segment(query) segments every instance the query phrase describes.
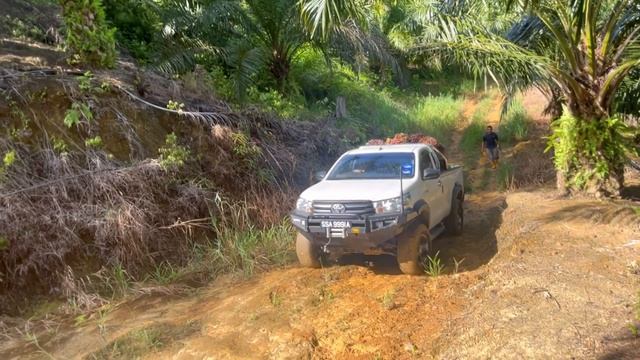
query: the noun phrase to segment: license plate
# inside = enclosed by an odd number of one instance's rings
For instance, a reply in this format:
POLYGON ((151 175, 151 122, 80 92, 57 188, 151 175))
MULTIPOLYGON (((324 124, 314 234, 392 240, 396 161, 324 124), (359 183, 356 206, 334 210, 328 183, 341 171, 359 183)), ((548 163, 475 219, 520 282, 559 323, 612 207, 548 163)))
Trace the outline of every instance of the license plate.
POLYGON ((334 228, 339 229, 350 228, 351 226, 350 222, 348 221, 322 221, 321 223, 321 227, 324 228, 334 228))

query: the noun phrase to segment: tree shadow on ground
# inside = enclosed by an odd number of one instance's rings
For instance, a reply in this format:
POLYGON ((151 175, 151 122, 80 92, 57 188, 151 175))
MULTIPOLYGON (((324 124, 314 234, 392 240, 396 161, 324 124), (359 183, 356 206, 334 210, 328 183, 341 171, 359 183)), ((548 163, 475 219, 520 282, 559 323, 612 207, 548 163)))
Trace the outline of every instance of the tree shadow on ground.
POLYGON ((597 357, 598 360, 623 360, 640 359, 640 336, 634 336, 629 328, 620 329, 614 337, 604 339, 606 351, 603 355, 597 357))
POLYGON ((574 205, 563 207, 556 211, 549 213, 540 220, 545 223, 560 222, 578 220, 582 220, 597 224, 619 224, 625 226, 630 226, 636 224, 640 224, 640 218, 638 213, 633 207, 626 203, 602 202, 589 201, 580 203, 574 205))

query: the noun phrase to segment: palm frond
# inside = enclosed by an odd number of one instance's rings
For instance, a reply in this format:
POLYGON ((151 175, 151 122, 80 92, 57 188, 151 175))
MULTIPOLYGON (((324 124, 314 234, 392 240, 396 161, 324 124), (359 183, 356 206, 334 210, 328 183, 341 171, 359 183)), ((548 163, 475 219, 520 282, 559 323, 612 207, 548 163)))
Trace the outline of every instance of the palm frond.
POLYGON ((262 48, 257 48, 247 42, 239 41, 231 44, 227 49, 227 54, 224 59, 231 70, 230 77, 234 85, 237 100, 243 101, 246 95, 246 91, 252 83, 254 76, 265 66, 267 55, 262 48))
POLYGON ((326 38, 329 34, 333 26, 341 23, 347 19, 351 18, 357 21, 361 20, 365 15, 365 9, 368 1, 364 0, 300 0, 300 9, 303 21, 310 30, 312 37, 319 31, 321 35, 326 38))

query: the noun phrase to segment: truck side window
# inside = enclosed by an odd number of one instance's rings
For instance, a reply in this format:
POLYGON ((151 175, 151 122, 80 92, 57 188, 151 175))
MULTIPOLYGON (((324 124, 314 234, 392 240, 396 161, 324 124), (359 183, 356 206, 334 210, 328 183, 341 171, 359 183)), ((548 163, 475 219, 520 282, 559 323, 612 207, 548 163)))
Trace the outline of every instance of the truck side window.
POLYGON ((440 167, 439 165, 441 171, 447 171, 448 169, 447 161, 444 157, 439 151, 435 150, 434 151, 434 152, 440 165, 440 167))
POLYGON ((437 168, 434 162, 432 157, 431 152, 425 149, 421 151, 420 156, 420 174, 423 174, 425 169, 433 168, 437 168))

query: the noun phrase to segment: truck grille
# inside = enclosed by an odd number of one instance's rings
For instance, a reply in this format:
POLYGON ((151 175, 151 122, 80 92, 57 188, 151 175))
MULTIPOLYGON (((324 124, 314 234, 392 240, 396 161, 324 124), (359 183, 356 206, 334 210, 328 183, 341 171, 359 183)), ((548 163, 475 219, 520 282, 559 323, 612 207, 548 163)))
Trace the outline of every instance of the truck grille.
POLYGON ((357 216, 369 215, 376 214, 371 201, 314 201, 312 206, 314 215, 348 216, 356 215, 357 216), (335 204, 344 205, 344 211, 337 211, 333 208, 335 204))

